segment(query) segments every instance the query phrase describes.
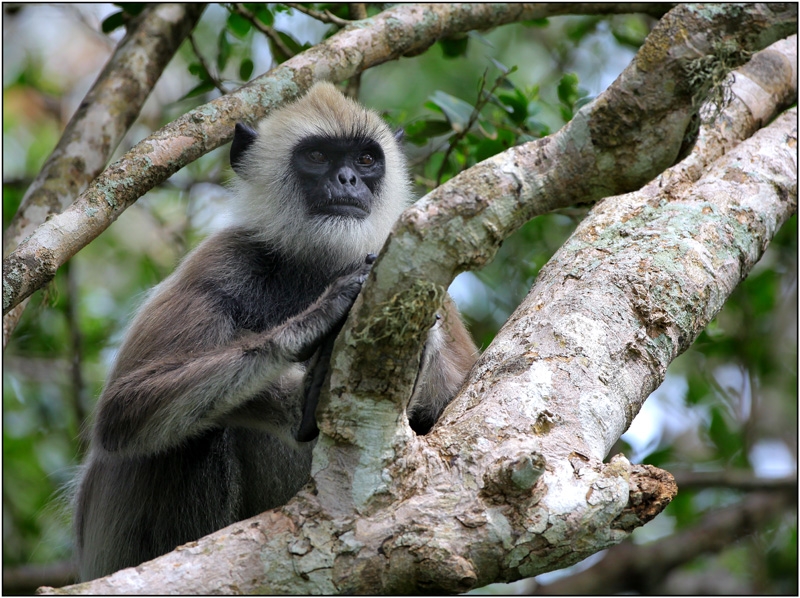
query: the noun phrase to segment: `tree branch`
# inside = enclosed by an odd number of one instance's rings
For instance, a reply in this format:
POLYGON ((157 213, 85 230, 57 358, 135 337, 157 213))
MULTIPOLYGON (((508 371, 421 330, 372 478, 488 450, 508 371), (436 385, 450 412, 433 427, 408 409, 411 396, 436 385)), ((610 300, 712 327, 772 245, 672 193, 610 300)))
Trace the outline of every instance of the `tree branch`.
POLYGON ((588 569, 567 578, 544 585, 538 585, 532 593, 536 595, 571 595, 636 593, 644 595, 664 592, 660 586, 671 571, 705 553, 718 552, 729 547, 734 542, 752 533, 792 504, 788 493, 758 493, 746 497, 738 504, 707 513, 698 524, 688 529, 645 545, 625 542, 611 548, 601 561, 588 569))
POLYGON ((667 365, 712 318, 734 286, 752 267, 781 223, 796 209, 796 110, 791 110, 710 165, 694 185, 663 185, 681 164, 638 192, 609 198, 597 206, 541 273, 531 293, 481 359, 463 390, 428 437, 416 437, 403 425, 390 429, 375 399, 360 405, 370 421, 356 421, 356 434, 327 420, 315 452, 312 483, 283 507, 233 525, 149 563, 67 589, 68 593, 169 592, 375 593, 460 592, 495 581, 511 581, 565 566, 620 541, 635 527, 658 513, 676 492, 671 475, 648 466, 632 466, 620 455, 604 465, 600 460, 662 377, 667 365))
MULTIPOLYGON (((706 18, 688 4, 672 9, 653 30, 631 64, 610 87, 556 134, 505 151, 454 177, 404 212, 385 246, 337 342, 336 367, 332 370, 330 396, 323 394, 318 412, 320 430, 338 440, 370 438, 375 461, 386 464, 390 459, 383 447, 405 442, 401 431, 381 445, 372 430, 394 430, 415 383, 415 368, 407 366, 418 362, 428 322, 433 322, 440 305, 424 298, 448 286, 458 272, 479 267, 491 260, 503 240, 531 218, 555 208, 593 200, 613 192, 623 192, 656 176, 676 158, 694 109, 691 91, 683 84, 686 63, 703 51, 713 53, 715 44, 730 31, 743 38, 764 30, 762 7, 732 7, 733 18, 720 10, 706 18), (384 314, 388 305, 420 305, 428 312, 416 315, 423 326, 400 338, 389 336, 379 341, 357 342, 361 330, 387 327, 384 314), (371 379, 389 381, 379 392, 362 381, 371 379), (600 131, 624 120, 627 124, 610 136, 600 131), (677 27, 685 35, 669 37, 677 27)), ((762 69, 762 80, 769 79, 783 102, 796 100, 796 82, 791 84, 792 67, 782 61, 781 49, 773 49, 763 64, 782 68, 762 69)), ((699 176, 702 167, 732 147, 732 141, 703 142, 701 157, 692 157, 692 170, 699 176)), ((732 138, 752 132, 758 121, 738 102, 728 119, 747 114, 744 123, 724 134, 732 138)), ((796 36, 779 47, 796 56, 796 36)), ((796 23, 796 13, 783 17, 796 23)), ((685 170, 679 169, 667 176, 676 177, 685 170)), ((603 457, 605 451, 593 451, 592 455, 603 457)), ((754 65, 747 73, 760 71, 754 65)))
MULTIPOLYGON (((342 81, 372 66, 407 55, 419 54, 441 37, 476 29, 484 29, 518 21, 576 12, 603 14, 664 11, 664 5, 629 4, 437 4, 397 6, 347 28, 314 47, 290 59, 236 91, 199 107, 147 137, 97 177, 72 205, 43 224, 3 262, 3 314, 55 277, 58 268, 105 229, 139 197, 186 165, 231 139, 236 121, 259 121, 277 105, 297 97, 317 80, 342 81)), ((770 23, 765 23, 764 39, 770 36, 770 23)))
MULTIPOLYGON (((203 12, 205 4, 161 4, 147 8, 128 24, 126 34, 69 122, 58 144, 25 194, 15 215, 4 234, 3 254, 7 255, 49 217, 62 211, 77 197, 102 170, 140 111, 156 82, 184 39, 194 27, 203 12)), ((24 305, 3 319, 3 347, 5 347, 23 311, 24 305)))

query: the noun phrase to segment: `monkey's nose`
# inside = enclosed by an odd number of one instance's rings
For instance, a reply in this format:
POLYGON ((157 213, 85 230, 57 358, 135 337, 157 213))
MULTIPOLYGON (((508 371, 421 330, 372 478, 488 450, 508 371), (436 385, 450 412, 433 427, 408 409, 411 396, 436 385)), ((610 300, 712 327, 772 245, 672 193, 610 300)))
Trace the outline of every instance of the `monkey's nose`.
POLYGON ((348 167, 344 167, 339 170, 337 177, 339 182, 344 185, 348 184, 355 185, 357 181, 357 177, 354 171, 348 167))

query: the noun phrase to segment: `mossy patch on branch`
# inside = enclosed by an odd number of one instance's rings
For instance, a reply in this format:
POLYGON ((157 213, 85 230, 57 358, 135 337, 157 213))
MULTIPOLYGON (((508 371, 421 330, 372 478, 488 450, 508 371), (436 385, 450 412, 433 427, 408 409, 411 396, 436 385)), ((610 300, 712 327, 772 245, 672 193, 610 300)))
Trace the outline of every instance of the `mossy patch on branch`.
POLYGON ((358 342, 368 341, 373 343, 388 339, 391 344, 398 344, 426 333, 434 323, 431 318, 431 310, 425 306, 435 305, 437 310, 443 300, 445 292, 441 286, 429 280, 416 279, 407 292, 395 295, 386 302, 378 306, 377 316, 371 319, 365 326, 361 326, 353 332, 353 339, 358 342))

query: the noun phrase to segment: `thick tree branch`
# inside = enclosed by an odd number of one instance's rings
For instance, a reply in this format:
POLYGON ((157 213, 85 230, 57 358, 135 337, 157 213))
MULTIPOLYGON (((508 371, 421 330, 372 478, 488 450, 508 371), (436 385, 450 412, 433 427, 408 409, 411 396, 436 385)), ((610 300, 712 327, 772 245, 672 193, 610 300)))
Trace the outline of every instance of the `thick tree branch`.
MULTIPOLYGON (((404 213, 395 228, 350 316, 351 324, 339 338, 329 400, 323 395, 318 412, 321 430, 338 440, 375 438, 375 429, 390 435, 402 413, 415 381, 415 369, 407 364, 418 363, 423 339, 440 306, 435 300, 461 270, 475 268, 489 261, 504 239, 532 217, 558 207, 594 200, 611 192, 623 192, 654 177, 676 158, 694 110, 693 92, 684 85, 686 65, 705 51, 710 55, 727 34, 743 39, 763 32, 765 14, 761 6, 727 5, 709 15, 688 4, 672 9, 653 30, 638 54, 612 86, 561 130, 547 138, 510 149, 471 168, 429 194, 404 213), (396 306, 422 304, 419 328, 404 336, 388 335, 381 341, 357 342, 363 330, 375 331, 392 327, 384 314, 396 306), (628 125, 620 130, 604 131, 604 127, 624 120, 628 125), (377 390, 363 380, 384 380, 384 386, 377 390)), ((774 114, 786 102, 796 101, 796 72, 781 52, 796 55, 796 37, 769 52, 774 59, 762 59, 767 69, 750 68, 749 73, 759 72, 768 90, 776 89, 771 107, 759 106, 758 110, 774 114)), ((737 124, 724 134, 731 139, 703 143, 699 157, 691 158, 694 173, 755 130, 762 117, 754 118, 739 101, 725 115, 737 124)), ((370 444, 376 462, 389 463, 383 447, 404 441, 401 436, 370 444)), ((795 12, 785 18, 795 24, 795 12)))
MULTIPOLYGON (((620 541, 636 526, 657 514, 676 492, 670 475, 648 466, 632 466, 621 456, 604 465, 600 459, 662 377, 667 365, 711 319, 735 285, 755 263, 781 222, 796 210, 796 110, 790 111, 712 164, 694 185, 661 187, 657 180, 636 193, 610 198, 598 205, 541 273, 529 296, 481 359, 465 388, 430 435, 416 438, 403 425, 397 442, 384 448, 390 463, 384 467, 348 437, 323 435, 316 450, 312 483, 284 507, 229 527, 142 566, 66 589, 71 593, 168 592, 376 593, 459 592, 495 581, 511 581, 565 566, 620 541)), ((381 432, 371 427, 363 435, 381 432)))
MULTIPOLYGON (((343 81, 372 66, 407 55, 419 54, 442 37, 475 29, 485 29, 522 20, 578 12, 602 14, 624 12, 656 12, 664 10, 664 5, 640 4, 447 4, 401 5, 346 28, 330 38, 285 62, 236 91, 195 109, 146 138, 103 172, 71 206, 42 225, 5 260, 3 266, 3 314, 52 279, 59 267, 104 230, 139 197, 189 163, 230 140, 237 121, 253 122, 259 120, 275 107, 298 96, 317 80, 343 81)), ((765 37, 769 37, 770 25, 765 23, 765 37)))
MULTIPOLYGON (((676 492, 670 474, 616 457, 605 465, 601 459, 663 376, 669 362, 689 345, 760 256, 781 223, 796 210, 796 109, 716 159, 702 159, 690 174, 682 162, 636 193, 610 198, 598 205, 540 274, 530 295, 487 350, 460 395, 431 434, 416 438, 402 422, 408 353, 373 344, 373 352, 383 351, 383 372, 352 375, 368 362, 347 356, 366 321, 356 318, 332 364, 333 397, 322 410, 312 483, 286 506, 227 528, 144 565, 68 589, 69 593, 184 592, 366 593, 459 592, 495 581, 510 581, 568 565, 623 539, 632 529, 657 514, 676 492), (348 388, 351 379, 365 386, 370 378, 388 381, 386 387, 348 388)), ((443 264, 432 267, 433 282, 443 286, 458 268, 480 262, 482 243, 496 244, 518 225, 512 219, 551 206, 550 199, 538 208, 519 205, 549 191, 549 182, 567 192, 557 175, 560 163, 536 166, 546 144, 536 143, 509 163, 498 158, 499 175, 478 181, 466 204, 458 205, 452 185, 438 204, 426 199, 404 218, 396 232, 406 245, 389 246, 382 259, 399 266, 399 277, 385 263, 365 289, 369 305, 410 272, 412 260, 433 259, 419 240, 439 233, 423 226, 434 222, 459 239, 437 255, 443 264), (497 192, 502 196, 496 209, 489 199, 497 192)), ((608 155, 621 182, 603 182, 604 193, 615 185, 626 188, 671 155, 673 161, 682 141, 668 123, 685 132, 686 97, 672 97, 672 107, 628 140, 628 131, 614 131, 626 143, 640 143, 639 136, 660 135, 666 149, 650 164, 619 174, 633 150, 592 138, 591 131, 614 122, 609 105, 627 115, 640 106, 622 93, 634 75, 638 78, 630 90, 646 91, 661 72, 645 60, 648 70, 623 73, 607 104, 589 108, 569 135, 550 139, 561 155, 588 167, 587 179, 606 171, 608 155)), ((706 22, 705 12, 692 7, 678 29, 690 37, 692 52, 708 41, 712 27, 729 28, 747 38, 748 23, 706 22)), ((431 290, 422 277, 406 278, 406 289, 418 298, 431 290)), ((661 50, 668 75, 679 81, 659 33, 649 51, 661 50)), ((743 13, 765 31, 762 8, 743 13)), ((721 144, 708 143, 698 149, 712 155, 721 144)))
MULTIPOLYGON (((197 23, 204 9, 205 4, 159 4, 147 8, 128 24, 126 34, 68 124, 58 144, 25 194, 18 210, 4 234, 3 253, 8 254, 50 216, 60 213, 77 197, 102 170, 140 111, 156 82, 184 39, 197 23)), ((3 347, 5 347, 23 311, 23 306, 3 318, 3 347)))
POLYGON ((668 364, 686 349, 717 313, 735 287, 753 267, 782 223, 796 211, 796 110, 791 110, 716 161, 694 185, 662 186, 670 173, 633 194, 609 198, 597 206, 540 273, 530 294, 484 354, 470 379, 476 383, 489 376, 492 387, 480 393, 482 404, 473 407, 470 401, 459 402, 442 424, 451 428, 450 418, 478 421, 496 412, 498 402, 516 411, 513 403, 523 400, 530 415, 553 420, 541 441, 558 454, 567 455, 575 451, 601 459, 628 426, 646 397, 662 382, 668 364), (503 364, 515 363, 518 369, 499 375, 491 373, 503 364))
POLYGON ((754 532, 788 508, 796 507, 796 502, 790 498, 789 492, 779 493, 757 493, 746 497, 738 504, 707 513, 698 524, 689 529, 645 545, 638 545, 631 542, 625 542, 611 548, 601 561, 587 570, 549 584, 537 586, 532 593, 538 595, 637 594, 645 595, 663 592, 660 586, 671 571, 705 553, 722 551, 736 541, 754 532))

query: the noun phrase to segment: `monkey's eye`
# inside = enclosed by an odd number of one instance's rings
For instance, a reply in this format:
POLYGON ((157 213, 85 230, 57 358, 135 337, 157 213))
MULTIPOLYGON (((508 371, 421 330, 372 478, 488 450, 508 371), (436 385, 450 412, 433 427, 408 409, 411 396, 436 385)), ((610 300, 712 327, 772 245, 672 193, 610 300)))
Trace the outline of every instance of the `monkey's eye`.
POLYGON ((362 166, 370 166, 375 163, 375 159, 373 155, 365 152, 358 156, 357 163, 362 166))
POLYGON ((325 154, 318 150, 312 150, 307 153, 308 159, 313 162, 321 164, 327 162, 327 158, 325 154))

